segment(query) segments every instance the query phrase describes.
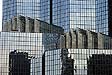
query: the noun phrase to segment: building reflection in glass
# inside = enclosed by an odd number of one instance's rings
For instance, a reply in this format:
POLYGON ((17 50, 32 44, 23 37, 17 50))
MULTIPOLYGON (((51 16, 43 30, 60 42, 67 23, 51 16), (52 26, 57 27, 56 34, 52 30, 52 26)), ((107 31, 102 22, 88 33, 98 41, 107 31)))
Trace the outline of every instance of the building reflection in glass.
POLYGON ((42 74, 42 55, 45 49, 46 50, 51 49, 55 47, 58 47, 56 46, 58 42, 57 41, 59 37, 59 35, 54 33, 53 34, 51 33, 27 33, 11 32, 1 32, 0 35, 0 62, 1 60, 0 65, 0 75, 8 75, 9 71, 9 62, 10 64, 9 60, 10 56, 9 58, 10 52, 11 52, 15 50, 17 50, 19 52, 28 53, 28 57, 30 57, 30 62, 32 63, 31 67, 33 68, 29 70, 32 72, 29 74, 33 75, 34 73, 40 75, 42 74), (36 70, 33 70, 34 69, 36 70))
POLYGON ((24 52, 17 52, 16 50, 9 53, 9 75, 30 75, 30 63, 31 61, 28 57, 28 53, 24 52))
POLYGON ((45 75, 67 75, 65 74, 70 75, 109 75, 107 74, 111 75, 111 71, 112 65, 111 67, 112 63, 111 65, 112 59, 111 60, 112 56, 112 50, 108 49, 102 50, 104 49, 56 49, 52 50, 49 50, 45 52, 45 75), (73 60, 71 64, 70 61, 68 64, 67 61, 72 60, 73 60))

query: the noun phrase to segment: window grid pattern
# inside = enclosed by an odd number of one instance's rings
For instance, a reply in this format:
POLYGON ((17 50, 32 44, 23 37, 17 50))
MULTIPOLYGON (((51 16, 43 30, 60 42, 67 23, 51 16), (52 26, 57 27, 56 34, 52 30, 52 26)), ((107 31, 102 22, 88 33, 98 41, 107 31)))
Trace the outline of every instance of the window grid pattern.
MULTIPOLYGON (((53 24, 58 25, 64 28, 66 32, 70 30, 70 28, 73 28, 74 29, 78 27, 83 29, 87 29, 90 30, 95 31, 95 15, 96 17, 95 12, 95 0, 66 0, 68 1, 62 0, 53 0, 52 3, 52 8, 53 16, 52 14, 53 20, 53 24)), ((49 18, 50 14, 50 10, 49 12, 50 7, 49 3, 51 3, 47 0, 41 0, 41 6, 40 4, 41 8, 41 19, 48 22, 49 24, 50 16, 49 18)))
POLYGON ((33 18, 38 18, 39 20, 40 16, 39 17, 40 13, 40 0, 3 0, 3 23, 6 21, 11 19, 12 17, 20 15, 25 16, 27 16, 33 18))
MULTIPOLYGON (((22 70, 19 68, 23 67, 21 65, 23 64, 25 63, 22 63, 22 60, 25 61, 28 57, 28 59, 30 59, 30 72, 27 72, 31 74, 29 75, 35 75, 33 74, 40 75, 42 74, 42 55, 45 50, 54 48, 55 46, 56 48, 56 43, 59 36, 58 34, 53 34, 47 33, 49 34, 45 33, 47 34, 41 33, 24 33, 8 32, 1 32, 0 35, 0 62, 1 60, 0 65, 0 75, 9 75, 9 73, 14 72, 9 70, 15 68, 16 68, 20 69, 20 72, 17 73, 15 74, 20 75, 28 75, 23 72, 21 72, 22 71, 24 71, 24 70, 22 70), (18 63, 20 64, 17 64, 16 61, 15 62, 11 62, 14 63, 15 63, 15 65, 17 65, 21 64, 17 67, 16 66, 12 66, 12 67, 11 69, 11 65, 9 65, 9 60, 12 61, 14 61, 12 60, 10 60, 9 57, 10 53, 15 51, 15 49, 18 53, 15 54, 19 55, 17 56, 22 58, 21 62, 21 63, 22 64, 18 63), (26 58, 22 57, 24 58, 20 57, 23 55, 20 56, 19 53, 19 52, 23 52, 23 53, 20 53, 21 54, 25 53, 24 52, 29 54, 27 58, 25 57, 26 58), (21 73, 23 74, 20 74, 21 73)), ((18 60, 17 60, 18 62, 19 60, 21 58, 17 58, 18 60)), ((27 69, 25 66, 25 70, 26 70, 27 69)), ((15 58, 14 60, 15 60, 17 59, 15 58)), ((14 65, 14 64, 11 64, 13 65, 14 65)), ((24 64, 23 66, 24 67, 24 64)))
POLYGON ((41 14, 40 19, 49 23, 50 23, 50 0, 41 0, 40 3, 40 16, 41 14))
POLYGON ((3 23, 8 20, 12 18, 12 17, 17 15, 17 3, 16 5, 17 1, 18 0, 3 0, 3 23))
POLYGON ((53 23, 56 25, 63 27, 65 31, 69 31, 70 27, 70 21, 69 23, 70 19, 70 13, 69 15, 70 6, 69 5, 70 1, 68 0, 64 1, 66 0, 53 0, 53 4, 52 2, 53 6, 52 9, 53 7, 53 23))
POLYGON ((108 15, 108 0, 96 0, 96 28, 97 32, 102 32, 100 33, 107 34, 108 36, 109 28, 108 25, 109 27, 108 22, 108 18, 109 20, 108 15))
MULTIPOLYGON (((110 72, 111 68, 112 68, 111 64, 112 60, 111 57, 112 59, 112 51, 108 49, 107 50, 95 49, 68 49, 68 52, 66 52, 62 53, 63 50, 59 49, 53 49, 55 50, 50 50, 46 51, 45 56, 45 62, 46 60, 45 69, 45 75, 110 75, 112 74, 112 72, 110 72), (68 64, 64 67, 66 67, 66 69, 67 70, 63 71, 64 69, 62 68, 64 63, 62 62, 65 60, 66 60, 66 54, 68 58, 69 56, 71 60, 72 59, 74 61, 73 64, 68 64), (73 72, 74 73, 70 74, 69 72, 72 68, 73 72), (73 65, 73 68, 68 67, 68 65, 73 65), (65 55, 63 58, 62 60, 62 55, 65 55), (63 73, 66 72, 66 74, 63 73)), ((66 63, 68 62, 64 62, 66 63)))
POLYGON ((70 1, 70 28, 77 28, 78 27, 79 28, 86 29, 90 30, 95 31, 95 0, 73 0, 75 1, 71 0, 70 1))

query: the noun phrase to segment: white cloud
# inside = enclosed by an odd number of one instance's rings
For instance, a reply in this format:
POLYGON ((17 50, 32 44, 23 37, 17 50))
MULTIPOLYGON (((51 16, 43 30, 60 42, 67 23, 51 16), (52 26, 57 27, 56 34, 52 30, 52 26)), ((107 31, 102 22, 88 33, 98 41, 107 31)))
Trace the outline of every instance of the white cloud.
POLYGON ((0 32, 2 29, 2 0, 0 0, 0 32))

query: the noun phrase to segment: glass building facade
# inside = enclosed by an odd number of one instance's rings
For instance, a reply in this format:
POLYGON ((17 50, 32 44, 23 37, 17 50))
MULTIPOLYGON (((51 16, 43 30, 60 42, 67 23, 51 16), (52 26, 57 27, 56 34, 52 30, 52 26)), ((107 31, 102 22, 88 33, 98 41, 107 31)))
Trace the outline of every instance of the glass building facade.
POLYGON ((97 30, 96 28, 97 32, 101 32, 105 34, 108 34, 108 0, 96 0, 96 26, 97 30))
POLYGON ((53 49, 57 47, 57 42, 59 38, 59 35, 54 33, 55 34, 45 33, 47 34, 41 33, 26 33, 10 32, 1 32, 0 35, 0 75, 16 75, 14 74, 19 75, 42 75, 42 55, 44 52, 44 50, 52 49, 53 47, 53 49), (24 65, 25 63, 26 65, 26 66, 24 65), (19 61, 21 62, 18 62, 19 61), (23 67, 25 68, 22 68, 23 67), (29 73, 31 74, 28 74, 29 73))
MULTIPOLYGON (((83 29, 87 29, 95 31, 95 0, 52 0, 52 20, 53 24, 58 25, 64 28, 66 30, 64 31, 69 31, 70 28, 74 28, 74 29, 78 27, 83 29)), ((47 22, 51 22, 49 21, 50 19, 50 0, 41 0, 40 3, 41 9, 40 7, 41 12, 40 10, 41 18, 40 16, 41 20, 43 20, 47 22)))
POLYGON ((110 75, 112 74, 111 70, 112 66, 111 67, 112 63, 112 50, 106 49, 108 50, 104 49, 106 50, 100 49, 56 49, 52 50, 49 50, 45 52, 45 75, 110 75))
POLYGON ((39 18, 40 13, 39 15, 40 9, 40 0, 3 0, 3 25, 4 23, 4 22, 10 20, 12 17, 20 15, 25 16, 27 16, 33 18, 39 18))
POLYGON ((50 23, 50 0, 41 0, 40 3, 40 14, 41 16, 40 17, 42 20, 47 22, 50 23))
POLYGON ((96 28, 97 32, 100 32, 106 34, 110 36, 112 36, 112 24, 111 20, 112 16, 112 1, 110 0, 96 0, 96 28))
POLYGON ((112 29, 111 22, 112 10, 109 8, 112 8, 111 0, 3 0, 3 26, 9 31, 5 32, 0 32, 0 75, 112 75, 112 51, 111 49, 112 45, 112 41, 111 37, 106 36, 103 34, 108 34, 111 36, 112 29), (102 32, 100 33, 96 33, 93 31, 102 32), (44 21, 37 20, 40 19, 44 21), (50 24, 53 24, 52 27, 50 24), (76 29, 76 31, 73 30, 76 29), (53 25, 58 25, 56 26, 53 25), (78 29, 75 28, 80 28, 78 29), (61 37, 59 36, 62 35, 61 37), (52 23, 51 22, 52 19, 52 23))

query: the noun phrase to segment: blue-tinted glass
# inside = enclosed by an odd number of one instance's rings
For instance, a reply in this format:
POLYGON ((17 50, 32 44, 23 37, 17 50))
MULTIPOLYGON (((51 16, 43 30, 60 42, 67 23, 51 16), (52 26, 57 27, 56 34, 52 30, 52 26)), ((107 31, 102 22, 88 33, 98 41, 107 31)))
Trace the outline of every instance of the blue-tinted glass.
POLYGON ((10 19, 15 16, 21 15, 26 16, 33 18, 38 18, 39 20, 40 15, 39 17, 40 13, 39 15, 40 11, 40 0, 3 0, 3 25, 4 23, 4 22, 10 19))
MULTIPOLYGON (((52 0, 52 7, 53 13, 52 18, 53 16, 53 24, 63 27, 66 30, 64 31, 68 31, 71 29, 69 28, 73 28, 75 29, 77 27, 84 29, 88 29, 94 31, 95 31, 95 0, 52 0)), ((49 17, 50 13, 48 9, 50 9, 49 6, 50 6, 49 4, 49 0, 41 0, 41 14, 40 12, 41 16, 42 14, 41 19, 49 23, 49 17)))
POLYGON ((109 10, 108 4, 108 0, 96 0, 96 28, 97 32, 100 32, 108 35, 109 33, 108 34, 109 30, 109 28, 108 25, 109 27, 108 21, 109 17, 108 19, 108 11, 109 13, 108 8, 109 10))

